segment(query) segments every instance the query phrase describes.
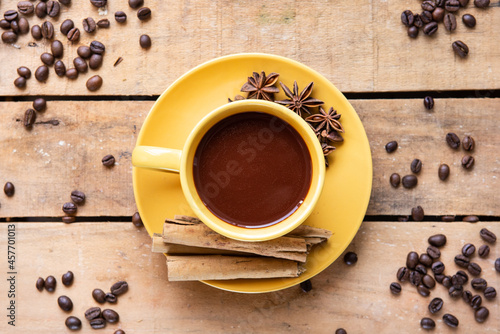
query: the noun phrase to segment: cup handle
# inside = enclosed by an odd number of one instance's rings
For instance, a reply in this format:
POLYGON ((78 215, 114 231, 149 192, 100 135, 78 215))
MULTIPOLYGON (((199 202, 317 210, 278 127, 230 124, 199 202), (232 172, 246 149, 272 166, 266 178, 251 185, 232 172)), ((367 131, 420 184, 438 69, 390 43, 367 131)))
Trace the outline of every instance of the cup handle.
POLYGON ((134 167, 157 169, 178 173, 179 173, 180 167, 181 157, 182 151, 180 150, 165 148, 149 146, 138 146, 134 148, 132 155, 132 163, 134 167))

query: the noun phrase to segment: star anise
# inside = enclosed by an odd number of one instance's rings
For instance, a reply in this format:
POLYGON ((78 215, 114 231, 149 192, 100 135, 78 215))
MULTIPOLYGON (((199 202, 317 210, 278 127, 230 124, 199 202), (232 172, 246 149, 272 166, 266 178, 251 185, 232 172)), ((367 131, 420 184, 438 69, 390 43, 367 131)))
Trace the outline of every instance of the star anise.
POLYGON ((310 116, 305 119, 307 122, 314 123, 318 124, 317 127, 318 128, 326 131, 326 135, 323 136, 327 138, 327 135, 334 131, 339 132, 344 132, 342 125, 339 120, 341 115, 336 113, 338 112, 331 107, 327 114, 322 107, 319 107, 319 113, 310 116))
POLYGON ((279 75, 278 73, 270 73, 267 77, 263 70, 260 75, 254 71, 252 77, 248 77, 248 82, 243 85, 241 89, 242 92, 248 92, 248 99, 261 99, 269 101, 274 101, 274 93, 279 93, 279 88, 274 86, 274 85, 278 79, 279 75))
POLYGON ((298 86, 295 80, 293 88, 293 92, 285 85, 281 81, 280 84, 283 89, 285 93, 290 99, 288 100, 284 100, 274 101, 277 103, 284 105, 296 113, 301 116, 303 112, 310 114, 309 107, 316 107, 321 105, 325 102, 314 98, 308 97, 312 94, 313 82, 311 82, 306 88, 305 87, 299 95, 298 90, 298 86))
POLYGON ((323 142, 322 144, 321 142, 321 148, 322 146, 323 153, 325 157, 327 156, 335 150, 335 147, 327 144, 328 143, 323 142))

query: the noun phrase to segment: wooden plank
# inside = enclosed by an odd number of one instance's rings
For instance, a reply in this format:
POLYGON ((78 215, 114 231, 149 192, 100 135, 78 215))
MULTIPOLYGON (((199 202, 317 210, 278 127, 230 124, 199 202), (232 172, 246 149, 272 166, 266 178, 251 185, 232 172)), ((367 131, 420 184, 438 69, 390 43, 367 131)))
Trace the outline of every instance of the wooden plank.
MULTIPOLYGON (((70 7, 62 6, 62 14, 55 21, 55 38, 60 39, 65 46, 64 63, 69 67, 79 45, 86 45, 96 38, 107 46, 102 68, 97 71, 91 70, 75 81, 58 78, 52 71, 46 84, 41 84, 32 78, 24 90, 17 89, 12 84, 17 76, 15 69, 20 66, 27 66, 34 71, 41 63, 38 56, 51 49, 46 41, 36 41, 36 47, 27 46, 33 41, 30 35, 20 37, 15 47, 1 43, 0 51, 0 80, 2 84, 1 95, 150 95, 162 93, 168 85, 188 70, 215 57, 242 52, 261 52, 281 55, 302 62, 323 74, 340 89, 347 92, 482 89, 498 89, 500 81, 500 45, 494 24, 500 20, 500 7, 492 5, 488 10, 466 9, 477 17, 478 24, 475 29, 466 29, 460 21, 456 32, 449 34, 440 26, 437 36, 428 38, 422 34, 415 40, 409 39, 399 17, 405 8, 420 12, 419 4, 409 0, 393 2, 363 0, 317 1, 276 0, 271 4, 263 0, 249 0, 241 1, 220 0, 216 1, 159 1, 148 3, 153 12, 151 21, 141 23, 136 17, 136 12, 123 3, 109 2, 107 14, 102 16, 86 1, 74 1, 70 7), (83 32, 79 43, 71 45, 59 30, 59 25, 65 18, 72 18, 82 30, 81 19, 88 16, 96 18, 110 18, 111 29, 101 29, 92 35, 83 32), (470 58, 463 60, 453 55, 450 44, 457 39, 465 41, 471 49, 470 58), (85 80, 98 72, 104 79, 104 86, 97 93, 89 93, 85 87, 85 80), (150 34, 153 42, 152 49, 145 51, 138 46, 139 36, 144 33, 150 34), (112 15, 118 10, 124 10, 128 16, 126 24, 118 24, 112 15), (123 57, 123 62, 116 67, 112 66, 118 57, 123 57)), ((15 8, 17 1, 11 0, 0 3, 0 12, 15 8)), ((30 24, 39 24, 44 21, 35 16, 30 18, 30 24)))
MULTIPOLYGON (((312 279, 313 290, 306 294, 297 286, 281 291, 257 295, 239 294, 219 290, 197 282, 168 282, 164 255, 150 253, 150 239, 144 229, 137 229, 130 223, 92 223, 65 225, 61 223, 16 223, 17 278, 16 282, 17 328, 8 327, 6 320, 0 322, 0 332, 5 333, 31 332, 36 333, 65 333, 64 320, 70 313, 84 320, 83 333, 91 329, 82 315, 87 308, 98 305, 92 300, 91 291, 95 288, 106 290, 117 280, 126 280, 130 287, 115 305, 105 304, 100 307, 115 309, 120 315, 120 323, 106 326, 107 333, 121 327, 128 333, 190 332, 231 333, 252 332, 331 333, 341 326, 349 333, 377 333, 418 332, 421 317, 430 317, 436 320, 438 333, 454 333, 441 322, 443 313, 453 313, 460 320, 459 331, 463 333, 496 333, 500 327, 500 313, 498 300, 483 300, 483 304, 490 310, 489 319, 482 325, 474 321, 472 309, 460 299, 451 300, 445 288, 440 285, 431 291, 431 297, 421 297, 409 283, 403 284, 403 293, 396 297, 389 292, 389 284, 394 281, 397 269, 405 263, 407 253, 412 249, 420 253, 426 250, 428 236, 437 233, 445 233, 448 237, 447 245, 441 249, 447 275, 461 269, 452 262, 454 257, 465 243, 470 242, 478 246, 483 244, 478 233, 484 226, 500 236, 500 221, 476 224, 457 223, 453 224, 429 222, 419 224, 409 223, 370 222, 364 224, 347 250, 357 252, 359 260, 353 267, 347 266, 340 260, 312 279), (35 288, 36 278, 54 274, 59 283, 54 293, 38 292, 35 288), (57 297, 64 294, 73 299, 74 311, 66 314, 57 307, 57 297), (444 309, 433 317, 426 308, 433 297, 443 297, 444 309), (60 284, 60 276, 70 269, 76 274, 74 283, 70 288, 60 284)), ((494 259, 500 256, 498 241, 487 259, 473 258, 483 269, 482 277, 492 286, 500 289, 500 275, 493 270, 494 259)), ((7 292, 7 282, 4 278, 0 282, 0 291, 7 292)), ((7 239, 0 238, 0 247, 5 255, 7 239)), ((2 235, 6 236, 7 224, 2 224, 2 235)))
MULTIPOLYGON (((408 215, 412 207, 421 205, 427 215, 468 214, 499 216, 498 196, 500 163, 497 152, 500 144, 500 135, 496 126, 500 121, 498 110, 500 99, 438 99, 432 112, 426 111, 420 99, 402 100, 355 100, 351 101, 363 121, 371 144, 374 172, 372 196, 367 215, 408 215), (448 147, 444 138, 448 132, 455 132, 462 138, 466 133, 475 137, 476 147, 472 154, 477 162, 472 170, 464 170, 459 162, 465 153, 463 149, 455 151, 448 147), (418 185, 415 189, 393 188, 389 185, 389 177, 394 171, 402 175, 410 174, 410 163, 415 158, 421 159, 423 163, 418 185), (448 163, 452 173, 446 182, 439 181, 436 171, 440 163, 448 163), (397 140, 400 147, 394 154, 387 154, 383 145, 392 140, 397 140)), ((135 210, 132 186, 130 158, 139 129, 153 102, 121 101, 78 102, 49 101, 47 111, 39 114, 37 121, 59 120, 59 125, 35 124, 33 131, 27 131, 17 119, 22 119, 24 110, 30 106, 29 102, 0 102, 0 153, 3 158, 0 164, 0 184, 10 180, 17 188, 13 198, 1 197, 0 217, 62 216, 61 205, 67 201, 72 190, 78 189, 86 193, 87 201, 79 210, 78 216, 130 216, 135 210), (101 159, 105 154, 113 154, 117 159, 117 165, 110 170, 102 166, 101 159), (113 114, 110 110, 120 111, 113 114)))

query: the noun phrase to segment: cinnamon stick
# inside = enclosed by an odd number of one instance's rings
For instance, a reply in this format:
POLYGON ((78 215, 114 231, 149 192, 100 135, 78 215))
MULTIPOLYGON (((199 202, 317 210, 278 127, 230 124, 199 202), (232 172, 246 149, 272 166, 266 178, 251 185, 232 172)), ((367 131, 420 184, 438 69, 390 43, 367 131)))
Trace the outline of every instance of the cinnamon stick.
POLYGON ((169 255, 190 254, 205 255, 211 254, 220 255, 245 255, 246 253, 241 252, 231 251, 216 249, 209 248, 195 247, 177 244, 164 243, 161 235, 159 236, 154 236, 152 239, 152 252, 157 253, 166 253, 169 255))

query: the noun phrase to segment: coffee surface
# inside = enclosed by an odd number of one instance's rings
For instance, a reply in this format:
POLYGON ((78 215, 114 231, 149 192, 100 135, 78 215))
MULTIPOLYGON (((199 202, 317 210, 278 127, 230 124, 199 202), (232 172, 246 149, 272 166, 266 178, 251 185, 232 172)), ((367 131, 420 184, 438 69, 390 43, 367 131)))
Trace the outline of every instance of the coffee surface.
POLYGON ((208 209, 222 220, 237 226, 251 228, 269 226, 281 221, 293 213, 303 202, 310 187, 312 170, 310 153, 304 141, 296 130, 283 120, 264 113, 254 112, 247 112, 228 117, 215 125, 204 135, 196 151, 193 166, 193 177, 198 194, 208 209))

